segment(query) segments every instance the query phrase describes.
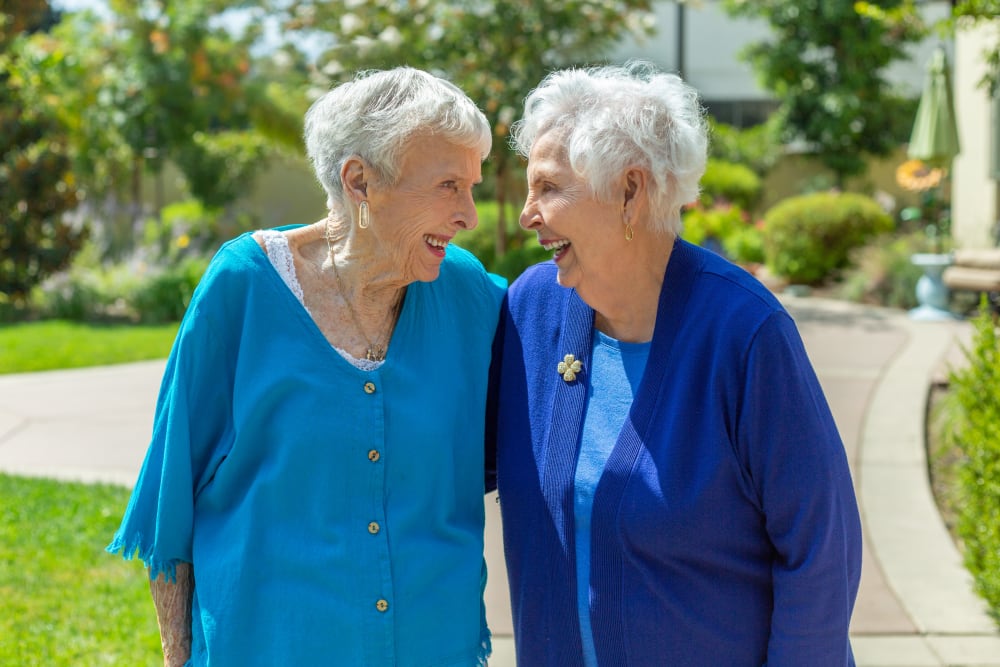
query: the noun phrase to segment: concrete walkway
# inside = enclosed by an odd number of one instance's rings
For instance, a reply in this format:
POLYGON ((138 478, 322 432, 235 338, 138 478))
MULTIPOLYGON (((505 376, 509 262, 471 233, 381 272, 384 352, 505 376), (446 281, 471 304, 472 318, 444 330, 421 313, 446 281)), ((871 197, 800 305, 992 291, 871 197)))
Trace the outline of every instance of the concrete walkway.
MULTIPOLYGON (((959 359, 957 343, 969 339, 969 325, 962 322, 931 323, 910 321, 904 313, 812 298, 785 298, 785 303, 797 322, 840 429, 850 459, 862 514, 866 541, 861 587, 852 624, 852 642, 859 667, 1000 667, 1000 634, 985 612, 985 606, 972 592, 971 581, 939 515, 929 488, 923 437, 924 408, 929 384, 949 361, 959 359)), ((0 470, 17 474, 132 485, 144 456, 163 361, 100 368, 0 376, 0 470)), ((491 579, 487 589, 487 609, 495 637, 491 667, 514 667, 513 646, 501 548, 499 514, 492 496, 487 498, 487 548, 491 579)))

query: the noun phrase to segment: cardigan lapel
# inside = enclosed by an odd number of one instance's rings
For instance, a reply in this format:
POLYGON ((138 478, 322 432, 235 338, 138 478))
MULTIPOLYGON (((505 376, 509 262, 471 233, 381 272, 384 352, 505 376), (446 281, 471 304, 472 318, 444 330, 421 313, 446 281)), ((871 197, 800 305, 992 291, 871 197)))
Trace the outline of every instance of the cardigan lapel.
POLYGON ((556 377, 550 414, 551 424, 542 477, 542 490, 548 506, 555 517, 561 516, 563 521, 555 521, 561 543, 571 557, 574 553, 573 484, 578 445, 581 433, 588 386, 587 379, 590 370, 593 323, 593 311, 578 295, 575 290, 566 290, 563 304, 564 310, 556 357, 547 362, 552 365, 543 369, 544 373, 551 373, 550 378, 556 376, 556 367, 566 354, 571 354, 583 364, 575 380, 567 382, 561 377, 556 377))

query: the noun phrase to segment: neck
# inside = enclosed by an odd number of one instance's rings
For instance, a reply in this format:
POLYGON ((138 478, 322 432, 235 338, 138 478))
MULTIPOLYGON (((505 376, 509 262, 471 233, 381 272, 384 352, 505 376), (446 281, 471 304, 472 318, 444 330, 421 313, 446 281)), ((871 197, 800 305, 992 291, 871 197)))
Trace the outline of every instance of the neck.
POLYGON ((397 301, 406 285, 405 281, 389 255, 380 251, 360 238, 349 221, 342 223, 329 219, 324 222, 326 242, 325 252, 317 260, 322 271, 332 271, 335 263, 346 296, 357 302, 362 302, 379 306, 397 301))
POLYGON ((656 237, 634 245, 635 250, 621 262, 619 271, 608 279, 600 293, 580 297, 595 309, 595 327, 604 334, 625 342, 645 342, 651 340, 655 326, 658 304, 663 285, 663 279, 675 237, 671 235, 657 235, 656 237))

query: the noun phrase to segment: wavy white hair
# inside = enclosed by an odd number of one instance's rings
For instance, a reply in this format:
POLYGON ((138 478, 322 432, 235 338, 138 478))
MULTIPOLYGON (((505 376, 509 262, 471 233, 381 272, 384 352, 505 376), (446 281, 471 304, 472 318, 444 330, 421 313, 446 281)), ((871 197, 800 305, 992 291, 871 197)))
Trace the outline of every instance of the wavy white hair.
POLYGON ((595 198, 607 202, 611 197, 611 186, 630 166, 639 165, 650 173, 649 204, 653 224, 662 231, 680 233, 680 209, 697 198, 707 159, 708 129, 697 92, 675 75, 663 72, 654 65, 643 61, 630 61, 624 65, 566 69, 550 73, 526 98, 524 116, 512 126, 511 143, 518 153, 527 158, 534 142, 549 131, 561 131, 571 167, 587 181, 595 198))
POLYGON ((398 182, 400 158, 409 140, 417 136, 434 136, 463 147, 478 149, 482 160, 490 153, 493 135, 486 117, 468 97, 452 83, 423 71, 408 67, 401 67, 389 70, 361 72, 354 80, 337 86, 314 102, 305 115, 304 135, 306 150, 317 177, 327 194, 327 204, 331 209, 348 210, 339 173, 349 156, 357 155, 369 163, 379 180, 390 186, 398 182))

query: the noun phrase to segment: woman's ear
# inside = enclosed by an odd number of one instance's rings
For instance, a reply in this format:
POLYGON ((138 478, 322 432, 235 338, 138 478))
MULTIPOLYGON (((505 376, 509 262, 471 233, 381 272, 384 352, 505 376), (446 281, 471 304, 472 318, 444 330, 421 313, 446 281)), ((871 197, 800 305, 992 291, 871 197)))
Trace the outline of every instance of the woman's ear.
POLYGON ((344 191, 356 204, 367 199, 368 193, 367 189, 370 171, 370 169, 365 161, 358 156, 351 156, 344 163, 340 174, 344 191))
POLYGON ((645 171, 637 167, 630 167, 625 171, 623 179, 624 183, 623 209, 626 209, 641 202, 646 192, 647 181, 647 175, 645 171))

